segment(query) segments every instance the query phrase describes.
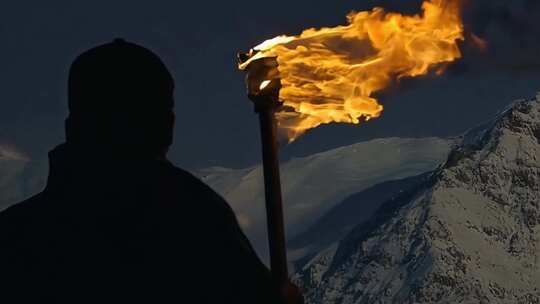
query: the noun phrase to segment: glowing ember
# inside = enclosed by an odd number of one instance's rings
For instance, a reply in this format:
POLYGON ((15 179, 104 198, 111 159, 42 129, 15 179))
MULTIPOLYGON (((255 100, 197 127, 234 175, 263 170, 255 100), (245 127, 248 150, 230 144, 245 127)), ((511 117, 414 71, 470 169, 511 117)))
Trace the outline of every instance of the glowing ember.
MULTIPOLYGON (((277 115, 280 128, 286 131, 288 138, 292 141, 307 130, 323 124, 334 122, 359 124, 361 120, 368 120, 379 116, 384 109, 373 95, 387 87, 395 80, 407 76, 412 77, 424 75, 434 68, 440 73, 444 65, 462 57, 457 43, 464 39, 459 0, 427 0, 422 4, 422 14, 410 16, 386 12, 381 8, 375 8, 371 11, 353 12, 347 16, 348 25, 329 28, 307 29, 298 36, 279 36, 264 42, 252 49, 250 58, 238 67, 243 70, 254 60, 266 57, 277 57, 282 87, 280 93, 280 98, 284 103, 284 107, 277 115)), ((260 86, 261 91, 271 81, 264 81, 260 86)))

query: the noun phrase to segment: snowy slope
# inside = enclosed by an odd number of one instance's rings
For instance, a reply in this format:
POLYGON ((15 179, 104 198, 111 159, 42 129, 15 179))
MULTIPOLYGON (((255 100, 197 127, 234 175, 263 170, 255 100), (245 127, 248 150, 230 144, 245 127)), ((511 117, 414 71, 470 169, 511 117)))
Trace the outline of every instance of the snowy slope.
POLYGON ((12 205, 30 197, 43 189, 45 185, 47 173, 47 166, 45 162, 38 162, 21 159, 6 159, 0 157, 0 211, 12 205))
POLYGON ((445 165, 423 183, 384 204, 372 219, 356 227, 340 242, 322 251, 297 274, 297 278, 307 291, 308 303, 316 304, 389 303, 540 303, 540 94, 536 99, 516 102, 493 121, 468 133, 464 138, 464 144, 453 151, 445 165))
MULTIPOLYGON (((293 159, 282 164, 281 168, 284 200, 288 236, 292 238, 305 230, 338 204, 350 196, 386 181, 397 180, 434 170, 446 159, 454 141, 440 138, 421 138, 417 139, 399 138, 387 138, 369 141, 324 152, 302 158, 293 159)), ((234 209, 243 227, 259 252, 263 257, 266 250, 264 199, 264 191, 262 181, 262 167, 257 167, 240 170, 233 170, 221 168, 212 168, 201 171, 198 175, 226 198, 234 209)))
POLYGON ((14 156, 6 152, 4 149, 0 148, 0 211, 11 202, 18 199, 22 196, 22 192, 21 185, 18 181, 24 169, 26 162, 25 160, 14 156))
POLYGON ((45 183, 46 169, 45 163, 31 161, 23 155, 12 148, 0 146, 0 211, 6 208, 12 204, 20 201, 36 193, 42 189, 45 183))
POLYGON ((387 201, 401 195, 405 192, 413 189, 424 182, 431 172, 402 179, 383 182, 360 192, 352 195, 348 197, 325 214, 307 230, 291 239, 288 244, 289 252, 289 258, 294 261, 296 267, 301 267, 315 255, 325 248, 330 246, 343 238, 356 226, 371 219, 378 209, 387 201))

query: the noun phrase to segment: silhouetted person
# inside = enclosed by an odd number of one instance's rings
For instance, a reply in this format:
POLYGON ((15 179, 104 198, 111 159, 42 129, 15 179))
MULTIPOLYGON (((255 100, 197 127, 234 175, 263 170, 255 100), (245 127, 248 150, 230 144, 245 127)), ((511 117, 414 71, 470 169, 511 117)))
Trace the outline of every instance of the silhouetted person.
POLYGON ((47 186, 43 192, 0 213, 0 303, 180 303, 251 304, 280 303, 276 286, 272 286, 269 271, 260 261, 240 228, 230 207, 220 196, 192 175, 172 165, 165 157, 172 142, 174 121, 173 78, 160 59, 146 48, 119 40, 87 51, 78 57, 71 66, 68 88, 69 116, 66 121, 66 142, 50 152, 50 171, 47 186))

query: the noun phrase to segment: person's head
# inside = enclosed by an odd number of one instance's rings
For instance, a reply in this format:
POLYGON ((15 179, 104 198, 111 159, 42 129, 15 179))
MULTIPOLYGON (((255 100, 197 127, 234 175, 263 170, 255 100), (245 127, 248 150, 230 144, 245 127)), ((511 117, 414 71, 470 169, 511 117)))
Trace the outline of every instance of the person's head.
POLYGON ((170 73, 158 56, 144 47, 118 39, 113 42, 90 49, 75 59, 70 69, 68 84, 68 94, 69 116, 66 121, 66 141, 72 144, 102 150, 128 158, 151 158, 164 156, 172 142, 174 121, 173 100, 174 81, 170 73))

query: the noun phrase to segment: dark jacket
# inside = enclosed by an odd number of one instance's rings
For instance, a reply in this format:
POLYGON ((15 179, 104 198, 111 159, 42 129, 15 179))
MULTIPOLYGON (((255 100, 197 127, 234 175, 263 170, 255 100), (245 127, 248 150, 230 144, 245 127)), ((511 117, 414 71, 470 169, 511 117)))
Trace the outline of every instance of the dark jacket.
POLYGON ((271 283, 269 271, 261 262, 238 225, 234 214, 228 204, 216 193, 195 177, 165 161, 149 160, 120 160, 76 150, 64 145, 50 152, 50 173, 46 189, 41 193, 0 213, 0 303, 179 303, 254 304, 277 303, 277 294, 271 283))

